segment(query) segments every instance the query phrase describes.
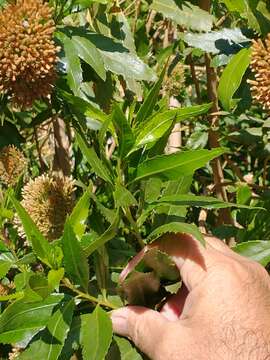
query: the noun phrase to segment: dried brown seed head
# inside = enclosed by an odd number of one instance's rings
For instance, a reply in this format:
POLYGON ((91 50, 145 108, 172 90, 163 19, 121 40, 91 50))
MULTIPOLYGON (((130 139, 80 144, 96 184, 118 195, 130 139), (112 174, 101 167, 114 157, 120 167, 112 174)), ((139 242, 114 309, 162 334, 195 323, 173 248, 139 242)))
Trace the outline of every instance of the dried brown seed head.
POLYGON ((56 72, 55 67, 57 60, 57 53, 59 50, 56 46, 52 37, 55 29, 55 25, 52 19, 52 10, 49 5, 41 0, 17 0, 15 4, 10 4, 0 12, 0 91, 8 92, 12 97, 15 104, 23 108, 31 107, 35 100, 48 97, 52 90, 56 77, 56 72))
POLYGON ((66 218, 72 211, 75 204, 74 195, 75 187, 74 182, 71 178, 58 175, 42 175, 33 180, 30 180, 24 187, 22 191, 22 204, 44 236, 50 241, 57 239, 62 235, 66 218))
POLYGON ((21 175, 26 171, 27 167, 27 160, 22 152, 17 148, 13 144, 5 147, 0 150, 0 180, 8 186, 14 186, 18 180, 21 175))
POLYGON ((260 39, 256 41, 253 41, 252 50, 251 65, 251 69, 255 76, 255 80, 251 80, 247 81, 251 84, 252 95, 256 102, 260 103, 265 110, 270 110, 270 34, 269 34, 264 42, 260 39))

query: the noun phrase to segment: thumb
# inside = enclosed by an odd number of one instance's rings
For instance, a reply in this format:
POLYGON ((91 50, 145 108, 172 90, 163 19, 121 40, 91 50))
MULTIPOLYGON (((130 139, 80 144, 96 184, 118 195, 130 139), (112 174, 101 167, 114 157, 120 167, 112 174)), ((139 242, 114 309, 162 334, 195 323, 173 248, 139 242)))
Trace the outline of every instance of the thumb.
POLYGON ((152 358, 158 344, 164 332, 169 321, 158 312, 150 309, 138 306, 127 306, 127 307, 112 311, 111 316, 113 327, 114 332, 122 336, 130 338, 139 349, 146 354, 151 358, 152 358))

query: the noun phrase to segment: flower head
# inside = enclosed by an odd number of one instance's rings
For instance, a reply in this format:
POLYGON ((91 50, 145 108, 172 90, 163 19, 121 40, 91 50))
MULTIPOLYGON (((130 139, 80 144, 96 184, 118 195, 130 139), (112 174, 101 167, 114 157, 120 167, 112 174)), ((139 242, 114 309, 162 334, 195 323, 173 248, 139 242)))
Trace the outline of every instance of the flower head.
POLYGON ((30 180, 24 187, 22 191, 22 204, 33 220, 43 235, 50 241, 57 239, 62 235, 66 218, 72 211, 75 203, 74 196, 75 187, 74 185, 74 181, 68 177, 57 175, 42 175, 33 180, 30 180))
POLYGON ((27 161, 22 152, 17 148, 13 144, 5 147, 0 150, 0 180, 6 184, 6 185, 11 186, 15 185, 21 175, 26 171, 27 167, 27 161))
POLYGON ((11 3, 0 12, 0 91, 8 92, 12 97, 14 103, 21 107, 31 107, 34 101, 48 96, 52 91, 52 87, 56 77, 55 65, 57 61, 56 53, 60 50, 56 47, 52 38, 55 27, 52 17, 52 10, 49 5, 41 0, 18 0, 14 3, 11 3))
POLYGON ((255 80, 249 80, 249 82, 252 86, 251 88, 253 97, 256 101, 262 105, 264 109, 270 110, 270 34, 269 34, 264 43, 261 39, 253 41, 252 50, 252 54, 251 67, 252 71, 255 75, 255 80))

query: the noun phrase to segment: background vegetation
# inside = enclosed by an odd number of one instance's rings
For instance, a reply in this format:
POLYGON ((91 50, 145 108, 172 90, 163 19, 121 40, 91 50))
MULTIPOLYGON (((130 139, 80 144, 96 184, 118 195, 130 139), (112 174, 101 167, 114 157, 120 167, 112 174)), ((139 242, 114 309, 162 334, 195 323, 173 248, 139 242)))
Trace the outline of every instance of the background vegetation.
POLYGON ((157 308, 162 300, 179 286, 178 274, 167 255, 157 251, 142 252, 136 265, 118 279, 127 262, 146 245, 167 233, 190 233, 203 243, 202 233, 213 233, 243 255, 251 257, 265 266, 270 262, 270 194, 269 190, 270 82, 270 4, 265 0, 126 0, 13 0, 0 0, 0 311, 0 356, 4 359, 96 359, 140 359, 144 358, 129 341, 113 335, 108 311, 127 303, 144 304, 157 308))

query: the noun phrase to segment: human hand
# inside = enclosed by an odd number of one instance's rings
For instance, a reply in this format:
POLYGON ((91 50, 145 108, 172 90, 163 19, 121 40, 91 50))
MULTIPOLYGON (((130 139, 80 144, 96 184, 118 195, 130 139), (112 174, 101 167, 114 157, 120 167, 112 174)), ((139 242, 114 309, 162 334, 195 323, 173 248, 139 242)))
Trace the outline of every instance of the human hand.
POLYGON ((178 293, 170 298, 159 312, 139 306, 129 306, 112 312, 113 330, 118 334, 130 338, 136 346, 153 360, 198 360, 234 360, 265 360, 270 359, 270 278, 264 268, 260 265, 235 253, 219 240, 213 237, 205 236, 206 247, 188 235, 167 235, 153 245, 172 256, 179 270, 184 284, 178 293))

